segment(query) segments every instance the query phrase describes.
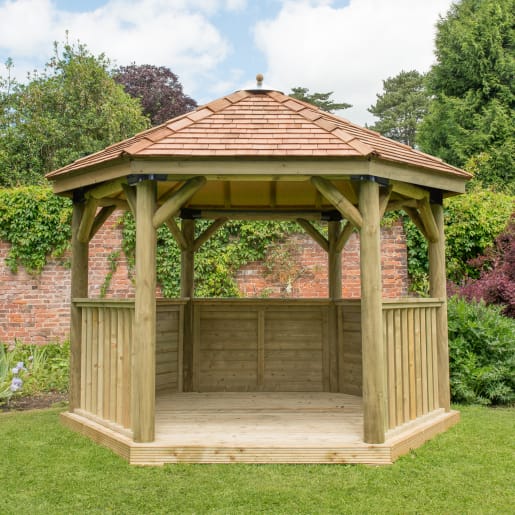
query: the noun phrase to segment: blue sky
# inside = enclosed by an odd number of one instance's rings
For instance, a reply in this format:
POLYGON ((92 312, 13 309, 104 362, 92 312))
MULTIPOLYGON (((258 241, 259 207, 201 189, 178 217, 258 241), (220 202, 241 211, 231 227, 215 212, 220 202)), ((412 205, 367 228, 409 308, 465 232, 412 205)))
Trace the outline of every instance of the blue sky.
POLYGON ((66 30, 71 41, 80 40, 95 54, 103 52, 116 64, 151 64, 167 66, 179 76, 186 93, 202 103, 254 84, 256 72, 264 73, 266 86, 288 92, 295 86, 306 86, 312 91, 334 91, 335 100, 351 103, 353 108, 337 113, 359 124, 374 122, 367 110, 381 90, 383 80, 404 70, 416 69, 423 72, 428 70, 433 61, 434 28, 439 15, 445 15, 452 0, 88 0, 0 0, 0 60, 14 59, 16 76, 22 80, 28 71, 42 66, 52 53, 52 41, 64 41, 66 30))

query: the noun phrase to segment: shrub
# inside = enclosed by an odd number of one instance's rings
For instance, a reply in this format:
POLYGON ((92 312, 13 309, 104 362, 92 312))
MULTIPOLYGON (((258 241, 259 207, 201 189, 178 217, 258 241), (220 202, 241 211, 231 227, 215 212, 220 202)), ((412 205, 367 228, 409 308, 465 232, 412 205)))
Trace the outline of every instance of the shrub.
POLYGON ((513 196, 482 190, 451 198, 445 203, 445 222, 446 244, 447 274, 448 278, 458 283, 467 277, 478 278, 479 272, 476 267, 469 265, 470 261, 484 253, 486 249, 493 245, 496 238, 506 229, 515 206, 513 196))
POLYGON ((511 404, 515 402, 515 320, 503 316, 499 307, 487 306, 481 302, 469 302, 453 296, 448 302, 449 324, 450 382, 452 399, 456 402, 473 403, 488 405, 511 404))
MULTIPOLYGON (((495 239, 506 228, 514 208, 514 197, 506 194, 484 190, 471 192, 464 195, 453 197, 445 201, 444 219, 445 223, 447 276, 450 280, 459 285, 464 283, 469 278, 479 278, 480 272, 471 260, 481 255, 493 244, 495 239)), ((404 225, 407 239, 408 267, 412 290, 425 294, 428 289, 428 247, 427 242, 408 216, 404 215, 404 225)))
POLYGON ((508 227, 495 241, 494 246, 488 249, 483 256, 469 262, 469 265, 476 267, 481 272, 478 280, 470 280, 461 288, 457 290, 457 294, 469 300, 483 300, 488 304, 498 304, 503 306, 503 314, 515 319, 515 215, 513 215, 508 227))

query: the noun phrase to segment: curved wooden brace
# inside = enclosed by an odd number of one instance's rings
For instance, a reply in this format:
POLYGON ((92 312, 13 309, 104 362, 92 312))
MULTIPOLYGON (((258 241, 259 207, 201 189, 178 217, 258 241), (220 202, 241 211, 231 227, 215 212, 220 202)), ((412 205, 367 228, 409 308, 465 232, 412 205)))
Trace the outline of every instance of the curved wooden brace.
POLYGON ((186 181, 181 188, 174 193, 163 205, 157 209, 153 216, 152 221, 154 227, 157 228, 161 225, 168 219, 174 216, 180 209, 199 189, 203 187, 206 182, 206 178, 203 176, 197 176, 186 181))
POLYGON ((329 241, 307 220, 302 218, 297 218, 296 221, 313 239, 321 248, 327 252, 329 252, 329 241))
POLYGON ((314 175, 310 180, 315 187, 337 210, 357 228, 361 228, 362 224, 362 217, 360 211, 328 180, 314 175))

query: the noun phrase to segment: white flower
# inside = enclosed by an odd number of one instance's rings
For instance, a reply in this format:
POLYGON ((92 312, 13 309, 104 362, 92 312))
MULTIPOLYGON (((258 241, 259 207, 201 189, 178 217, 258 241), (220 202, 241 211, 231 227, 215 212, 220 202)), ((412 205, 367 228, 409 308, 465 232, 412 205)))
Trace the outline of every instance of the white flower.
POLYGON ((18 377, 13 377, 10 387, 11 392, 15 392, 21 390, 23 383, 22 379, 18 377))

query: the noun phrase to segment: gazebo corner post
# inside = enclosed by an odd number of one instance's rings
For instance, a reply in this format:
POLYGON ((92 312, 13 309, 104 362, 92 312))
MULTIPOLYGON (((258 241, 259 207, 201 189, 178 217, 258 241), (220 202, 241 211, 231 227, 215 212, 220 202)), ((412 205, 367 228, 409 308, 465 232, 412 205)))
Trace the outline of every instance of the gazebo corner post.
POLYGON ((89 242, 84 243, 79 240, 79 230, 85 207, 84 198, 80 195, 75 194, 73 199, 72 222, 71 255, 71 292, 70 315, 70 354, 69 411, 72 412, 81 406, 81 385, 82 383, 81 372, 82 365, 81 360, 82 334, 82 310, 74 304, 74 299, 81 298, 86 298, 88 295, 88 272, 89 242))
POLYGON ((131 416, 134 442, 152 442, 155 437, 155 357, 156 335, 156 302, 155 298, 156 282, 156 230, 153 224, 152 219, 156 206, 156 182, 149 180, 144 180, 136 185, 136 236, 135 269, 136 282, 135 289, 135 306, 134 325, 131 358, 132 381, 131 386, 131 416))
POLYGON ((181 222, 181 227, 186 246, 181 252, 181 269, 180 290, 181 298, 187 299, 187 303, 184 308, 183 352, 183 391, 188 392, 196 391, 197 386, 196 381, 199 379, 195 377, 194 370, 194 357, 193 338, 194 340, 193 313, 194 281, 194 259, 195 219, 183 218, 181 222))
POLYGON ((372 180, 366 179, 361 181, 359 196, 359 206, 363 221, 360 231, 361 310, 362 352, 363 389, 364 442, 377 444, 383 443, 385 439, 386 419, 386 384, 385 355, 383 343, 382 292, 380 229, 379 184, 372 180))
POLYGON ((437 309, 436 318, 437 344, 438 390, 438 397, 439 407, 445 409, 445 411, 450 411, 450 391, 449 368, 448 331, 446 280, 445 245, 443 204, 441 197, 435 201, 431 203, 431 209, 438 231, 438 240, 433 242, 429 241, 428 244, 430 295, 443 301, 442 305, 437 309))
POLYGON ((341 299, 342 293, 342 250, 337 248, 338 239, 341 231, 341 222, 338 220, 330 220, 328 223, 328 239, 329 243, 328 262, 328 286, 330 303, 328 320, 329 328, 328 334, 329 336, 329 392, 340 392, 339 378, 340 376, 339 365, 339 351, 338 344, 339 340, 338 333, 338 323, 337 308, 335 301, 341 299))

